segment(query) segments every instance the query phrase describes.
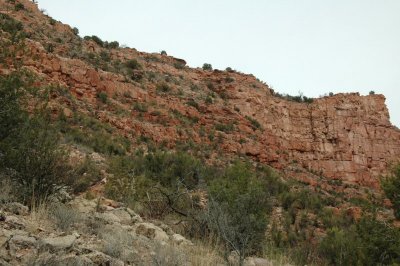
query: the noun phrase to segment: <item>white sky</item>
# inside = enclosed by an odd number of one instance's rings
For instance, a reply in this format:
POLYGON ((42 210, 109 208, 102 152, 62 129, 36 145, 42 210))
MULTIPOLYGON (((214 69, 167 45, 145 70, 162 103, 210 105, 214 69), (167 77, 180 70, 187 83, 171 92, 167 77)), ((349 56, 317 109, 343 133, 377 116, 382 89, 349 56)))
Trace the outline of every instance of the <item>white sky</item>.
POLYGON ((253 74, 266 82, 278 92, 297 95, 300 90, 307 96, 315 97, 330 92, 359 92, 366 95, 371 90, 386 95, 392 122, 400 128, 400 0, 200 0, 120 0, 116 1, 96 0, 38 0, 40 8, 47 10, 49 15, 80 30, 80 35, 96 35, 105 40, 111 41, 116 40, 140 51, 155 52, 166 50, 168 54, 186 60, 190 66, 197 67, 206 62, 212 64, 214 68, 223 69, 229 66, 240 71, 253 74))

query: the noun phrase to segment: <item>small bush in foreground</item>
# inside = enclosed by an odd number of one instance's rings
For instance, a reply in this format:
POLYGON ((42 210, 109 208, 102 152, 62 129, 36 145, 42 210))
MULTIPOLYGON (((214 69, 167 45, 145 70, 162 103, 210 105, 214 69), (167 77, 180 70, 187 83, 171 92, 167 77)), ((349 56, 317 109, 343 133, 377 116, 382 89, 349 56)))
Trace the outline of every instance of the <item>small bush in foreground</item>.
POLYGON ((68 180, 72 175, 72 169, 67 163, 67 158, 66 154, 59 145, 59 137, 57 131, 51 124, 50 116, 45 108, 35 109, 32 116, 28 116, 26 111, 20 108, 20 101, 22 101, 22 95, 21 88, 27 89, 28 85, 22 74, 18 73, 0 79, 0 95, 4 96, 0 100, 8 100, 0 108, 0 122, 1 126, 0 153, 2 157, 0 163, 0 172, 15 183, 17 196, 20 201, 31 206, 43 202, 51 195, 58 191, 68 180))
POLYGON ((80 220, 80 214, 75 210, 63 204, 52 204, 50 210, 50 214, 51 218, 56 222, 57 227, 63 231, 68 231, 71 227, 72 226, 80 220))
POLYGON ((256 254, 262 250, 265 239, 265 234, 267 223, 267 215, 269 208, 269 194, 266 181, 257 177, 248 164, 237 162, 227 169, 223 177, 212 181, 209 187, 209 204, 207 218, 210 227, 221 239, 224 243, 226 261, 231 251, 235 251, 239 256, 240 265, 242 265, 245 257, 252 254, 256 254))

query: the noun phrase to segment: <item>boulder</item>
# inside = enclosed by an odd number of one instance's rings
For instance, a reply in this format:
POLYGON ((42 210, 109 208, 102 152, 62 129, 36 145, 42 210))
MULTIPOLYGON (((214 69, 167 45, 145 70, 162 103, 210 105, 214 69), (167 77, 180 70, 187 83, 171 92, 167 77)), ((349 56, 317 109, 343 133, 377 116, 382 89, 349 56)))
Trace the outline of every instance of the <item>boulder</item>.
POLYGON ((42 249, 59 250, 68 249, 72 247, 77 239, 75 235, 68 235, 66 236, 45 238, 40 240, 40 246, 42 249))
POLYGON ((270 260, 262 258, 250 257, 249 257, 245 259, 244 264, 246 266, 272 266, 274 265, 270 260))
POLYGON ((8 230, 4 229, 0 229, 0 249, 9 241, 12 236, 12 232, 8 230))
POLYGON ((7 216, 6 219, 5 223, 8 228, 10 229, 14 229, 21 230, 25 228, 26 226, 26 225, 25 221, 24 221, 19 218, 15 216, 7 216))
POLYGON ((179 234, 173 234, 171 237, 171 241, 176 245, 185 245, 192 246, 193 244, 192 242, 186 239, 186 238, 179 234))
POLYGON ((21 248, 25 248, 35 246, 37 242, 37 240, 33 237, 26 236, 22 235, 14 235, 9 241, 10 248, 12 246, 13 246, 21 248))
POLYGON ((96 265, 102 265, 119 266, 123 266, 124 264, 123 262, 117 259, 111 257, 103 253, 98 251, 93 251, 95 252, 92 252, 83 256, 84 257, 88 259, 96 265))
POLYGON ((130 214, 132 222, 135 223, 142 223, 143 221, 143 220, 139 215, 129 208, 126 208, 126 211, 130 214))
POLYGON ((150 239, 153 239, 162 242, 167 242, 169 239, 169 237, 166 232, 164 232, 161 228, 150 223, 141 223, 137 225, 136 230, 136 234, 142 235, 150 239))
POLYGON ((84 213, 88 213, 95 212, 97 208, 97 204, 96 200, 89 200, 82 198, 78 197, 76 198, 70 202, 69 203, 70 206, 79 212, 84 213))
POLYGON ((16 215, 28 215, 29 213, 29 209, 28 207, 23 205, 20 203, 16 202, 12 202, 5 205, 5 210, 12 213, 16 215))
POLYGON ((111 211, 110 210, 110 214, 112 214, 116 216, 121 224, 124 224, 128 225, 132 223, 132 218, 130 214, 123 208, 118 208, 120 209, 115 209, 111 211))
POLYGON ((106 212, 104 213, 95 213, 95 218, 108 224, 121 223, 121 219, 117 216, 114 214, 110 212, 106 212))

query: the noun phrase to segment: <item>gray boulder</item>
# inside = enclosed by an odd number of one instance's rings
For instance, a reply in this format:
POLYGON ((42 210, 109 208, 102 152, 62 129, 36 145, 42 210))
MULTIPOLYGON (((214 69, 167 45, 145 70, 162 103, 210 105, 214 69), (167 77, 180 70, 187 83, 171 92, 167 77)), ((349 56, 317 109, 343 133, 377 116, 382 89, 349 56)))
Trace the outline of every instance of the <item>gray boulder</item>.
POLYGON ((41 249, 60 250, 67 249, 71 248, 74 244, 77 238, 73 235, 66 235, 68 236, 57 237, 53 237, 45 238, 40 240, 40 247, 41 249))

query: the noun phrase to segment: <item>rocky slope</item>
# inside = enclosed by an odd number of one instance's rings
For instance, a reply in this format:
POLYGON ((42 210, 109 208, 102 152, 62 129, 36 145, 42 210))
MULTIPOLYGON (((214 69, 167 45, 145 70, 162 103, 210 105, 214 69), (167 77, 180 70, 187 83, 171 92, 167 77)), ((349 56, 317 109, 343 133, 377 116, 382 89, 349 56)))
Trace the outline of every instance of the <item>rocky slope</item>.
MULTIPOLYGON (((173 232, 170 227, 160 222, 152 223, 144 220, 131 209, 121 206, 117 203, 103 198, 89 200, 82 197, 77 197, 64 204, 58 201, 33 211, 19 203, 11 202, 4 204, 0 203, 0 266, 15 265, 156 265, 227 265, 224 261, 212 248, 194 244, 181 235, 173 232)), ((248 257, 245 261, 245 266, 291 265, 282 262, 252 257, 248 257)), ((231 265, 237 265, 236 258, 233 253, 230 257, 231 265)))
MULTIPOLYGON (((28 208, 18 203, 1 204, 0 208, 4 210, 1 214, 0 229, 0 265, 165 265, 169 263, 188 263, 192 260, 198 259, 194 253, 192 258, 193 244, 182 236, 173 232, 165 225, 157 225, 143 221, 141 217, 128 208, 119 207, 114 209, 103 200, 87 200, 83 198, 77 198, 65 205, 59 203, 50 205, 50 209, 41 209, 30 213, 28 208)), ((217 263, 217 261, 210 260, 210 263, 217 263)))
MULTIPOLYGON (((400 158, 400 131, 390 123, 384 95, 339 94, 315 99, 311 102, 294 102, 278 95, 267 85, 253 76, 233 71, 208 71, 186 67, 184 61, 166 55, 142 53, 130 48, 115 48, 94 39, 82 40, 73 29, 41 13, 33 2, 22 0, 24 8, 17 11, 13 5, 1 0, 0 11, 21 22, 28 37, 24 41, 24 47, 17 51, 17 61, 5 58, 0 73, 5 74, 20 65, 39 75, 42 85, 58 85, 59 91, 53 94, 52 105, 55 113, 62 113, 67 117, 72 117, 76 112, 85 114, 111 126, 117 130, 114 134, 126 137, 133 147, 143 146, 141 140, 173 148, 185 145, 201 152, 208 160, 219 161, 221 152, 227 157, 239 155, 250 157, 254 160, 271 165, 290 176, 314 186, 320 185, 325 189, 345 189, 349 186, 361 186, 373 189, 379 188, 378 177, 387 172, 388 167, 400 158)), ((1 34, 4 50, 16 51, 7 41, 11 36, 3 30, 1 34)))

